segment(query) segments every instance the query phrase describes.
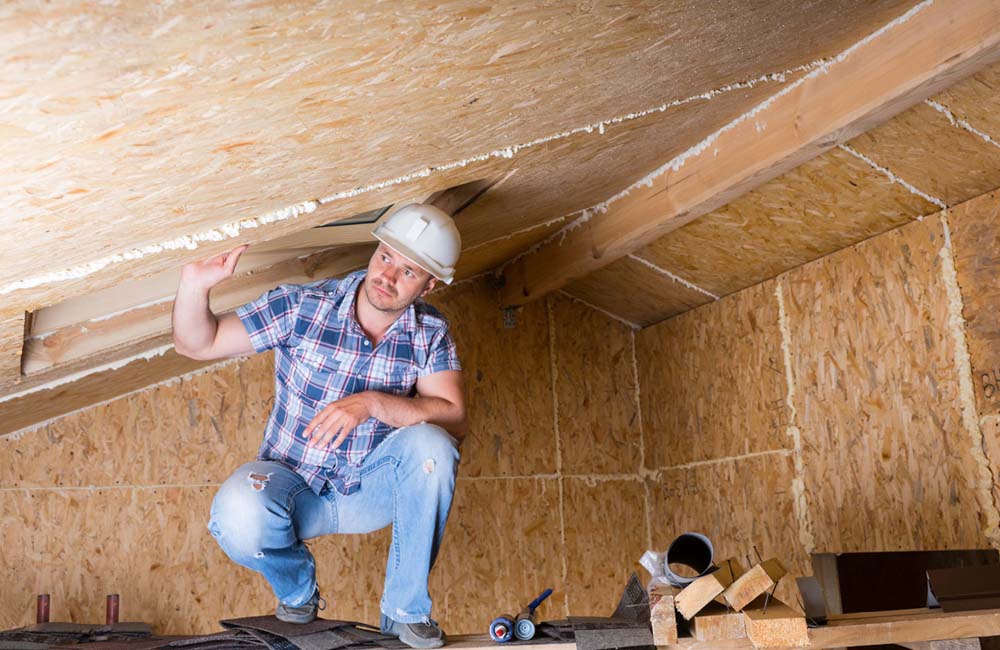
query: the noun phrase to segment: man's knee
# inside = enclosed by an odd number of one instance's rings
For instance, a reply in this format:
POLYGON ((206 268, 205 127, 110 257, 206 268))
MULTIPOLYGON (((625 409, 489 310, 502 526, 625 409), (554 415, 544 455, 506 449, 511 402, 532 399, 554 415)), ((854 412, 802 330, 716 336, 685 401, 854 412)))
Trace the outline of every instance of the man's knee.
POLYGON ((239 468, 219 489, 213 500, 208 528, 225 550, 238 552, 241 547, 254 548, 262 535, 273 512, 272 500, 267 490, 271 477, 265 465, 258 463, 248 463, 239 468))
POLYGON ((433 474, 439 472, 453 472, 459 460, 459 456, 455 439, 444 429, 440 426, 428 423, 421 423, 406 428, 400 431, 401 440, 406 446, 412 459, 421 465, 421 469, 428 474, 433 474))

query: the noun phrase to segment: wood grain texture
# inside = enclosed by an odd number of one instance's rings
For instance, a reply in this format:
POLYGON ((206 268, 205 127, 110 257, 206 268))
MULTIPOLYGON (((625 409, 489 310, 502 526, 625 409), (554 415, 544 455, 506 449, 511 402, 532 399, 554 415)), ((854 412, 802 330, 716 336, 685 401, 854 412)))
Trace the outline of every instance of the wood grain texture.
POLYGON ((544 302, 519 312, 517 326, 510 329, 503 328, 502 315, 496 293, 484 279, 477 279, 431 295, 431 302, 453 318, 450 330, 456 342, 463 367, 469 413, 469 433, 462 445, 461 476, 521 476, 535 474, 550 474, 556 471, 556 445, 553 412, 548 316, 544 302))
POLYGON ((711 301, 711 297, 690 288, 636 260, 625 257, 605 267, 569 284, 565 288, 566 293, 585 301, 628 321, 643 327, 653 324, 711 301))
MULTIPOLYGON (((565 526, 565 554, 567 571, 565 591, 572 615, 610 616, 616 607, 623 589, 632 573, 642 573, 638 560, 646 549, 645 487, 641 480, 593 480, 563 477, 564 498, 563 515, 565 526)), ((539 585, 538 593, 544 585, 539 585)))
POLYGON ((939 252, 944 244, 940 220, 930 219, 906 226, 782 276, 788 319, 797 411, 802 435, 805 486, 810 501, 817 549, 827 552, 975 548, 984 545, 973 482, 974 466, 960 414, 958 378, 953 355, 954 340, 948 328, 948 300, 941 276, 939 252))
POLYGON ((749 14, 695 2, 666 6, 656 2, 581 10, 567 4, 484 8, 464 0, 418 3, 401 13, 390 7, 344 8, 256 3, 234 9, 220 3, 175 5, 168 8, 12 5, 3 11, 3 35, 10 57, 2 74, 14 91, 0 106, 4 113, 3 186, 17 188, 2 205, 25 249, 48 252, 0 273, 6 280, 51 269, 51 258, 72 266, 106 255, 109 241, 116 251, 254 216, 319 196, 326 196, 462 160, 802 64, 838 52, 915 4, 912 0, 813 2, 773 2, 749 14), (767 39, 757 38, 778 21, 787 26, 767 39), (58 225, 58 233, 49 237, 40 221, 58 225), (101 47, 95 49, 88 34, 100 34, 101 47))
MULTIPOLYGON (((650 520, 653 548, 664 549, 679 534, 686 531, 702 532, 713 541, 716 557, 755 558, 754 545, 763 556, 780 557, 792 575, 806 575, 810 573, 807 555, 799 544, 791 488, 794 472, 792 460, 785 455, 775 454, 698 465, 659 472, 656 480, 650 482, 650 520)), ((795 602, 796 587, 793 580, 786 577, 780 582, 776 595, 787 602, 795 602)))
POLYGON ((1000 187, 1000 148, 985 142, 979 137, 950 123, 947 117, 926 104, 918 104, 885 124, 855 138, 847 144, 922 191, 943 201, 950 207, 1000 187))
POLYGON ((964 317, 979 415, 1000 414, 1000 336, 1000 315, 996 307, 1000 302, 1000 192, 992 192, 966 202, 949 211, 948 217, 959 284, 962 290, 964 317))
POLYGON ((889 180, 885 176, 846 152, 834 149, 765 184, 759 188, 663 237, 636 253, 642 257, 717 295, 725 295, 776 276, 785 271, 903 224, 915 217, 938 211, 937 207, 889 180))
POLYGON ((562 467, 563 474, 625 474, 637 472, 641 462, 641 442, 633 360, 632 329, 574 300, 558 295, 549 297, 554 325, 555 380, 562 467))
POLYGON ((785 432, 790 416, 786 402, 787 391, 773 282, 767 282, 639 332, 635 338, 640 380, 640 395, 647 467, 656 468, 784 448, 789 444, 785 432))
POLYGON ((459 632, 481 632, 498 613, 498 608, 512 611, 524 606, 546 587, 553 587, 556 593, 539 608, 539 615, 545 619, 557 619, 566 616, 564 583, 559 520, 560 499, 557 479, 460 480, 440 557, 431 575, 430 592, 436 599, 435 612, 440 612, 443 629, 459 632))
POLYGON ((0 439, 0 488, 181 485, 223 482, 234 469, 255 455, 273 398, 273 356, 268 353, 197 375, 70 415, 22 436, 0 439))
POLYGON ((970 126, 984 133, 996 141, 1000 142, 1000 92, 1000 64, 995 64, 956 84, 933 98, 937 102, 945 106, 959 119, 968 122, 970 126))
POLYGON ((837 57, 828 67, 813 72, 711 136, 614 197, 563 234, 504 268, 503 305, 522 305, 605 266, 830 149, 835 145, 867 130, 961 79, 1000 59, 1000 35, 988 27, 1000 21, 1000 10, 988 0, 978 4, 967 1, 960 3, 939 2, 920 6, 920 10, 837 57))

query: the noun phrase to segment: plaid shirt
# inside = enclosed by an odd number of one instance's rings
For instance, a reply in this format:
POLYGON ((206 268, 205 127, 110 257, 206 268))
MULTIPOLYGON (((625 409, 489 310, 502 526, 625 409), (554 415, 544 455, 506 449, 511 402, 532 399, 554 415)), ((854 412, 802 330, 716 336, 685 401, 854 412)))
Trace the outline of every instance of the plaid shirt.
POLYGON ((301 285, 282 285, 236 310, 248 333, 256 351, 275 349, 275 400, 257 458, 282 462, 297 471, 317 495, 328 483, 345 495, 360 488, 360 467, 366 457, 394 428, 371 417, 356 427, 338 449, 309 448, 301 434, 315 415, 330 403, 354 393, 371 390, 403 396, 413 395, 417 379, 443 370, 460 370, 455 344, 448 331, 448 322, 436 309, 419 300, 405 310, 374 348, 358 325, 354 309, 356 292, 366 273, 360 270, 340 280, 332 279, 301 285))

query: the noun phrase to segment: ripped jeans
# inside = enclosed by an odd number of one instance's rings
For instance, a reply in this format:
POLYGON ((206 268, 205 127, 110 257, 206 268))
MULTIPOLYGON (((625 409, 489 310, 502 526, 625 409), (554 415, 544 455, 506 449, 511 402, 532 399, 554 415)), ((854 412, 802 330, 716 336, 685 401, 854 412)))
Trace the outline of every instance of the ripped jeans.
POLYGON ((255 461, 241 466, 220 488, 212 504, 209 529, 225 553, 235 562, 264 575, 279 600, 294 608, 308 602, 316 588, 315 560, 303 540, 333 533, 367 533, 392 524, 393 530, 380 609, 384 615, 403 624, 429 620, 432 602, 427 589, 428 575, 440 547, 453 496, 459 455, 455 441, 443 428, 422 422, 393 432, 369 454, 362 465, 360 490, 346 496, 331 488, 318 497, 294 470, 273 461, 255 461))

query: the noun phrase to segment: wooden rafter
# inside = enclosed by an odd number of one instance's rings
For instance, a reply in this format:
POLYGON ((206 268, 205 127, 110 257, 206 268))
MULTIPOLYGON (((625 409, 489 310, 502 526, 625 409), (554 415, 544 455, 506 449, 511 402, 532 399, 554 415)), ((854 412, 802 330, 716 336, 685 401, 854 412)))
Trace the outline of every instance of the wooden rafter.
POLYGON ((921 5, 847 51, 826 66, 806 76, 636 184, 585 219, 581 219, 544 244, 510 264, 504 271, 503 303, 507 305, 522 305, 604 266, 879 123, 1000 58, 1000 3, 995 0, 945 0, 921 5))

